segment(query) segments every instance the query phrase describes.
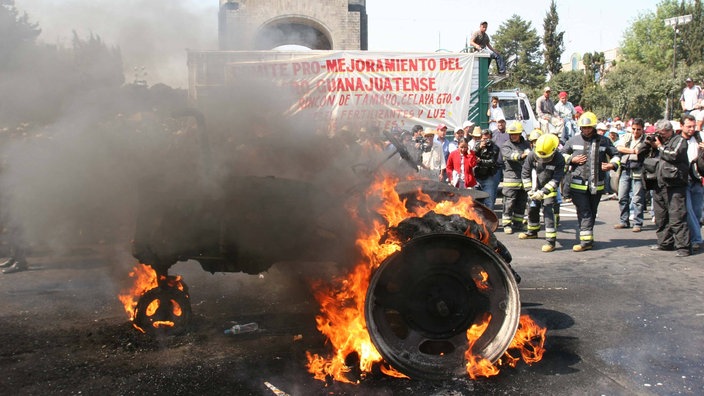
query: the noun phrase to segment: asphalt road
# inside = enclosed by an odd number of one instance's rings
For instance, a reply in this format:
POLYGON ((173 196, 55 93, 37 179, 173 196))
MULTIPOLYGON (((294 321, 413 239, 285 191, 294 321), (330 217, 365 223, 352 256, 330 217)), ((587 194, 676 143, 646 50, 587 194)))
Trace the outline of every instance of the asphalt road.
POLYGON ((307 278, 327 271, 318 264, 278 264, 262 276, 206 273, 194 262, 176 264, 171 272, 182 274, 189 285, 194 315, 193 331, 183 337, 153 340, 131 329, 115 295, 130 281, 126 274, 133 263, 126 248, 117 247, 103 256, 89 250, 59 257, 30 257, 30 271, 0 277, 0 394, 233 394, 272 395, 263 382, 267 381, 292 395, 331 394, 388 395, 416 394, 429 395, 504 394, 567 395, 704 395, 704 274, 701 254, 677 260, 672 252, 652 252, 648 248, 654 241, 654 225, 648 217, 643 233, 612 229, 617 219, 617 201, 602 202, 595 232, 596 250, 579 253, 570 251, 575 239, 576 217, 570 205, 563 208, 556 252, 541 253, 542 240, 518 240, 517 235, 496 234, 512 253, 514 267, 524 279, 519 286, 523 310, 548 328, 545 355, 542 362, 505 369, 496 377, 477 381, 462 379, 437 383, 372 376, 358 385, 326 384, 312 379, 305 369, 305 350, 324 350, 324 341, 315 329, 314 316, 318 309, 308 290, 307 278), (233 322, 257 321, 262 331, 241 337, 226 336, 221 332, 233 322))

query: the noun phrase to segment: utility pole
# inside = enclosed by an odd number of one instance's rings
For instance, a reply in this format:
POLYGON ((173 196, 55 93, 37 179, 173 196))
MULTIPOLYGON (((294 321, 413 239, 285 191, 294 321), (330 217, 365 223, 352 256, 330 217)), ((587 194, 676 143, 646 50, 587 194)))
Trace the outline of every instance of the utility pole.
MULTIPOLYGON (((673 38, 673 81, 677 80, 676 79, 676 65, 677 43, 677 34, 679 30, 679 25, 683 25, 688 23, 692 21, 692 14, 677 16, 675 17, 664 19, 665 26, 672 26, 674 31, 673 38)), ((666 118, 669 119, 674 115, 674 106, 677 101, 675 92, 672 99, 672 103, 670 103, 669 95, 666 102, 666 118)))

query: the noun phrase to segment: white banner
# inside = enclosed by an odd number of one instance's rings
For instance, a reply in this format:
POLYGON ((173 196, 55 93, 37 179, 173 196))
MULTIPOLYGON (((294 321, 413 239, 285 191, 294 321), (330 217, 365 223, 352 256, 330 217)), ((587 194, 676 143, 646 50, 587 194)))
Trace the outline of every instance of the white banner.
POLYGON ((315 120, 327 123, 331 131, 344 126, 374 126, 387 130, 392 128, 409 129, 416 124, 434 128, 443 123, 451 130, 460 127, 468 115, 472 86, 476 87, 476 58, 473 54, 457 53, 439 53, 433 54, 354 51, 320 51, 283 53, 271 52, 253 52, 259 59, 245 59, 227 62, 227 78, 239 78, 257 76, 272 81, 283 87, 289 87, 296 93, 288 111, 289 116, 303 112, 310 114, 315 120))

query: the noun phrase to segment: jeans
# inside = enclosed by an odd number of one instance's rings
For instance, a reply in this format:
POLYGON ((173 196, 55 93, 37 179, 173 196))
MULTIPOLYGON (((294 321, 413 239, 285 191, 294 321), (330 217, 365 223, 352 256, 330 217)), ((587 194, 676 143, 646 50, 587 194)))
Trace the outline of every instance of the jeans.
POLYGON ((495 52, 491 51, 490 52, 490 59, 495 59, 497 65, 498 73, 502 74, 506 72, 506 68, 505 61, 501 55, 495 52))
POLYGON ((704 188, 698 180, 690 182, 687 188, 686 193, 687 223, 690 229, 690 240, 693 245, 702 243, 701 227, 698 219, 701 217, 704 194, 704 188))
POLYGON ((577 130, 576 122, 573 119, 569 118, 564 118, 564 129, 562 137, 562 141, 565 142, 567 141, 576 134, 577 130))
POLYGON ((618 197, 620 212, 620 223, 629 225, 630 206, 632 202, 634 209, 634 216, 633 220, 634 226, 642 227, 644 219, 645 199, 646 191, 639 173, 636 177, 633 177, 634 170, 624 169, 621 174, 619 181, 618 197))
POLYGON ((485 192, 490 195, 484 200, 483 204, 493 211, 497 194, 498 182, 497 173, 497 174, 484 178, 477 178, 477 182, 478 184, 477 189, 485 192))

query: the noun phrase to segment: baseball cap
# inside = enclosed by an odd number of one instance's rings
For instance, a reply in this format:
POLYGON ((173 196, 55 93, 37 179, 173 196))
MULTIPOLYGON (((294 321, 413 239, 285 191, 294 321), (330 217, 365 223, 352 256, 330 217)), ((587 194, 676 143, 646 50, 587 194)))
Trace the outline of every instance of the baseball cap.
POLYGON ((581 106, 576 106, 575 108, 575 112, 578 114, 580 114, 584 113, 584 112, 581 106))
POLYGON ((543 92, 551 91, 551 88, 548 86, 545 87, 543 92))
POLYGON ((437 130, 447 129, 447 126, 446 125, 441 123, 441 124, 438 125, 437 130))
POLYGON ((604 131, 608 130, 607 126, 603 123, 601 122, 597 124, 596 127, 597 130, 604 130, 604 131))
POLYGON ((689 78, 686 78, 685 82, 693 82, 693 80, 692 79, 688 77, 689 78))
POLYGON ((567 97, 567 93, 565 91, 561 91, 563 92, 560 92, 558 96, 560 97, 558 98, 563 98, 567 97))
POLYGON ((471 120, 467 120, 463 122, 462 129, 466 129, 473 127, 475 125, 474 122, 470 121, 471 120))

